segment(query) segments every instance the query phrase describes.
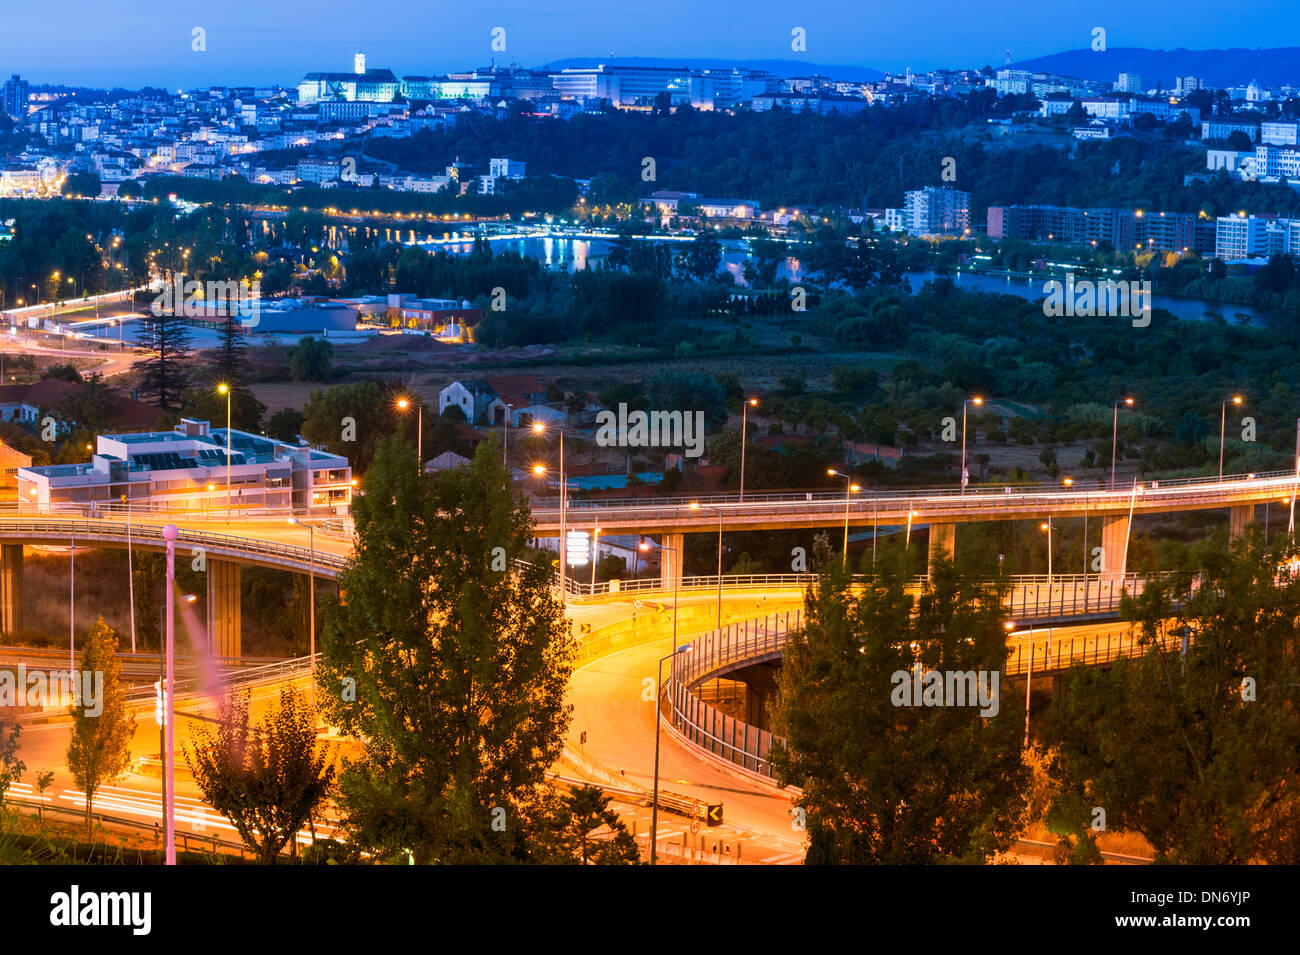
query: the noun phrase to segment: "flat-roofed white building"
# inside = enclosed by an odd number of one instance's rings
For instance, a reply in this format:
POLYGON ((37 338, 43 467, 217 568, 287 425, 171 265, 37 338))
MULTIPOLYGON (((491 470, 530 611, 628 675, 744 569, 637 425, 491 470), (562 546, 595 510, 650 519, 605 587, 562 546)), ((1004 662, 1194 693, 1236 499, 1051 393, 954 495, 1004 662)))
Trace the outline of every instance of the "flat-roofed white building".
POLYGON ((354 485, 350 465, 345 457, 309 447, 298 447, 270 438, 232 429, 229 435, 230 462, 227 468, 227 429, 211 429, 207 421, 184 419, 171 431, 98 435, 95 454, 89 463, 18 468, 16 476, 20 511, 92 510, 129 504, 133 510, 225 512, 228 503, 235 514, 266 510, 311 516, 340 516, 349 513, 354 485))

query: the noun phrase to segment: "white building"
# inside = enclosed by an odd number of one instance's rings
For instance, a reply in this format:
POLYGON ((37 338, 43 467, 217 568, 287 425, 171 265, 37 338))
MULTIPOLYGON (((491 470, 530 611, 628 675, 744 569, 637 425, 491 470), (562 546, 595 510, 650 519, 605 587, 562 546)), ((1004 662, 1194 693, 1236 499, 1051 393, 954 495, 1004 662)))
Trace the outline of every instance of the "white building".
POLYGON ((97 506, 120 507, 124 495, 133 509, 170 511, 224 511, 228 503, 236 513, 265 509, 311 515, 346 515, 350 508, 354 484, 347 458, 236 430, 230 431, 228 466, 226 429, 211 430, 207 421, 184 419, 171 431, 98 435, 96 451, 90 463, 19 468, 16 476, 20 510, 93 509, 97 506))
POLYGON ((1254 159, 1255 153, 1247 151, 1242 151, 1211 149, 1206 150, 1206 168, 1210 171, 1224 169, 1230 172, 1236 172, 1240 170, 1246 159, 1254 159))
POLYGON ((1145 92, 1142 83, 1141 74, 1128 72, 1123 72, 1118 74, 1118 78, 1114 85, 1114 89, 1119 92, 1136 93, 1140 93, 1145 92))
POLYGON ((1215 255, 1226 261, 1257 257, 1264 258, 1274 255, 1300 253, 1300 219, 1290 220, 1269 216, 1250 216, 1234 215, 1217 218, 1215 255))
POLYGON ((525 178, 526 163, 506 158, 492 158, 489 162, 489 176, 518 180, 525 178))
POLYGON ((1259 142, 1263 144, 1282 145, 1297 145, 1300 141, 1300 123, 1276 121, 1261 121, 1259 142))
POLYGON ((903 227, 910 235, 917 236, 931 234, 961 234, 968 230, 970 225, 970 193, 946 187, 927 186, 921 189, 906 192, 902 215, 903 227))

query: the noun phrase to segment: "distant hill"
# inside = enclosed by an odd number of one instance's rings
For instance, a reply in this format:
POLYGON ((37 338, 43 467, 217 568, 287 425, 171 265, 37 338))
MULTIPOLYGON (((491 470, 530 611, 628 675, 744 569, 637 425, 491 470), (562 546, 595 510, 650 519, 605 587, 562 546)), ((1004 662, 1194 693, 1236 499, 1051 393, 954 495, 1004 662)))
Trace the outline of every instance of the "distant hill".
POLYGON ((592 67, 603 63, 611 66, 708 69, 713 70, 729 70, 734 68, 766 71, 780 77, 808 76, 816 74, 833 79, 854 82, 877 81, 885 77, 882 72, 871 68, 810 63, 804 60, 776 59, 750 60, 735 60, 712 58, 609 57, 579 57, 556 60, 542 65, 538 69, 558 70, 566 68, 592 67))
POLYGON ((1175 50, 1155 50, 1143 48, 1111 48, 1103 52, 1086 49, 1073 50, 1013 63, 1013 68, 1056 73, 1092 80, 1114 82, 1119 72, 1135 72, 1141 74, 1145 87, 1154 88, 1158 79, 1165 89, 1172 88, 1179 75, 1201 76, 1211 87, 1243 86, 1254 80, 1265 86, 1300 85, 1300 47, 1268 49, 1175 50))

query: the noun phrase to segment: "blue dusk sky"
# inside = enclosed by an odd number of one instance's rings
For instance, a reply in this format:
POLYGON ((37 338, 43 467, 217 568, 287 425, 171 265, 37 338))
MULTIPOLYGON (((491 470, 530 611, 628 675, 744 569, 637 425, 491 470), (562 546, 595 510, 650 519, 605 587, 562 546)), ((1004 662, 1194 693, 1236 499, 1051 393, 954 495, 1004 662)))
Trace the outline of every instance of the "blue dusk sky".
POLYGON ((717 5, 693 0, 616 0, 606 3, 555 3, 551 13, 535 0, 510 0, 489 4, 394 0, 369 5, 348 0, 60 0, 50 4, 10 1, 0 26, 0 74, 20 73, 33 82, 93 86, 197 86, 209 84, 294 84, 309 70, 351 70, 353 52, 366 51, 370 67, 388 67, 399 75, 440 73, 486 65, 490 58, 532 66, 567 57, 712 57, 743 60, 805 58, 810 62, 891 70, 1002 65, 1007 47, 1015 61, 1088 46, 1094 26, 1106 28, 1109 47, 1206 48, 1300 46, 1300 1, 1262 0, 1242 5, 1194 0, 1179 4, 1142 4, 1127 0, 820 0, 804 3, 769 0, 717 5), (807 53, 792 53, 789 39, 794 26, 806 29, 807 53), (493 27, 506 29, 506 53, 493 53, 490 44, 493 27), (206 30, 206 53, 191 50, 193 29, 206 30))

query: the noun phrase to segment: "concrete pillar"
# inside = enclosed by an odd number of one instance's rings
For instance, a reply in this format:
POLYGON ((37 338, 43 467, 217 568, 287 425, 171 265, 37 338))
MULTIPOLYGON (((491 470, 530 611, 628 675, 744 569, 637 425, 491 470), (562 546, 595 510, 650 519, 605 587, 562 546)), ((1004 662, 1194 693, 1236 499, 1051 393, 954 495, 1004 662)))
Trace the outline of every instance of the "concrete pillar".
POLYGON ((7 636, 14 636, 22 626, 23 545, 19 544, 0 544, 0 634, 7 636))
POLYGON ((661 537, 661 545, 660 559, 661 583, 665 590, 672 590, 675 580, 680 581, 682 573, 685 534, 666 534, 661 537))
POLYGON ((1126 547, 1130 532, 1130 520, 1127 513, 1104 517, 1102 523, 1102 558, 1101 567, 1102 579, 1118 583, 1125 570, 1124 566, 1126 547))
POLYGON ((1245 534, 1247 526, 1256 521, 1256 505, 1252 504, 1235 506, 1230 508, 1230 540, 1236 540, 1245 534))
POLYGON ((932 522, 929 526, 929 542, 927 575, 932 574, 934 564, 941 556, 945 555, 950 559, 955 558, 955 523, 938 523, 932 522))
POLYGON ((242 653, 240 581, 240 565, 232 562, 209 559, 207 563, 208 610, 211 632, 209 641, 210 651, 215 657, 240 657, 242 653))
POLYGON ((732 674, 732 678, 742 680, 745 688, 744 700, 745 708, 744 721, 752 726, 771 731, 771 710, 777 690, 778 667, 771 663, 764 663, 749 667, 732 674))

